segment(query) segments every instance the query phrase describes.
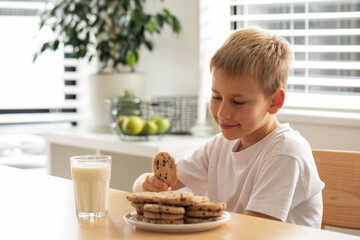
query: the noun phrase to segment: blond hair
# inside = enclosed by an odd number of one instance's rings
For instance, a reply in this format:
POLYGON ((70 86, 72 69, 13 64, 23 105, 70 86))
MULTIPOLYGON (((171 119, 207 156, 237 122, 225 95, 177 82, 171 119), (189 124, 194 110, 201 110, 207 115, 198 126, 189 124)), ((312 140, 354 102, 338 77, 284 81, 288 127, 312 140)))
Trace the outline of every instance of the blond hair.
POLYGON ((290 72, 290 67, 293 56, 289 43, 283 38, 270 34, 259 28, 252 27, 238 30, 231 34, 222 46, 215 53, 210 62, 210 71, 214 74, 224 74, 228 77, 232 78, 244 76, 253 76, 258 80, 263 88, 265 95, 269 95, 275 92, 278 88, 282 88, 286 89, 287 79, 290 72))

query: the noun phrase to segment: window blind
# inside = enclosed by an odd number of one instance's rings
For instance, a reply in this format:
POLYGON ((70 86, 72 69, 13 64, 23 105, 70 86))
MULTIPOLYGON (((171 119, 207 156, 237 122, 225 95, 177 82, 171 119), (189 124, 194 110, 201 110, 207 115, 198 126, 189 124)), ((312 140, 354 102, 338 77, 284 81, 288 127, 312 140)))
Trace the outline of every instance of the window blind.
POLYGON ((327 0, 309 0, 305 1, 295 0, 286 1, 280 0, 270 1, 250 0, 232 0, 230 3, 229 26, 232 31, 241 28, 256 25, 268 30, 272 33, 287 39, 291 45, 295 57, 288 83, 286 107, 290 108, 313 109, 323 109, 339 111, 360 112, 360 0, 343 0, 339 1, 327 0))
POLYGON ((80 109, 82 105, 79 95, 79 89, 81 84, 81 80, 78 69, 79 61, 70 57, 71 49, 64 48, 54 53, 48 52, 40 56, 35 64, 32 63, 33 54, 38 50, 42 42, 49 37, 50 31, 46 31, 39 33, 39 15, 45 6, 45 0, 25 0, 21 1, 0 1, 0 46, 1 50, 0 59, 0 124, 63 123, 68 123, 74 125, 82 118, 80 109))

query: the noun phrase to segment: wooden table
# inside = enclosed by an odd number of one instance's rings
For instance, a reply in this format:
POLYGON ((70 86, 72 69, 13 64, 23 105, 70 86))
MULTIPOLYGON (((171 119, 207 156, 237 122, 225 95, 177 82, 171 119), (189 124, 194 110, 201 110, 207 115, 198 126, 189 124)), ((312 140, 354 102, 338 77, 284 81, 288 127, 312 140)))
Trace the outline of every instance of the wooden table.
POLYGON ((68 240, 77 239, 95 240, 116 239, 188 239, 221 239, 244 239, 248 240, 255 239, 281 240, 296 239, 336 240, 347 239, 359 240, 360 238, 355 236, 310 228, 232 213, 229 221, 215 229, 196 233, 159 233, 140 230, 128 224, 123 220, 122 216, 134 210, 126 199, 127 192, 110 189, 109 216, 91 221, 77 218, 75 211, 72 181, 61 178, 27 172, 23 170, 0 166, 0 239, 53 239, 64 239, 68 240))

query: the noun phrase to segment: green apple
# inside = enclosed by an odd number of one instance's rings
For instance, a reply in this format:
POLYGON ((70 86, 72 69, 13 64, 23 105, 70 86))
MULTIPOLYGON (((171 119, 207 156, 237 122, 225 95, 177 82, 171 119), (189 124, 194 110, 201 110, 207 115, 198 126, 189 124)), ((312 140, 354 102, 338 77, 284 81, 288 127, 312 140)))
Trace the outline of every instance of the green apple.
POLYGON ((123 115, 121 116, 119 116, 116 121, 116 129, 118 132, 122 132, 123 130, 123 125, 125 121, 128 117, 129 116, 123 115))
POLYGON ((160 118, 156 118, 155 122, 158 127, 158 131, 161 135, 162 134, 166 132, 170 129, 171 124, 169 119, 164 117, 158 117, 160 118))
POLYGON ((142 135, 151 135, 156 134, 158 130, 158 126, 156 125, 155 121, 151 120, 147 120, 149 121, 146 121, 144 126, 141 132, 142 135))
POLYGON ((153 115, 155 116, 152 116, 150 120, 152 120, 156 122, 156 120, 163 118, 164 117, 157 115, 153 115))
POLYGON ((123 131, 127 134, 132 135, 138 135, 142 130, 144 126, 144 119, 138 116, 130 116, 124 120, 122 127, 123 131))

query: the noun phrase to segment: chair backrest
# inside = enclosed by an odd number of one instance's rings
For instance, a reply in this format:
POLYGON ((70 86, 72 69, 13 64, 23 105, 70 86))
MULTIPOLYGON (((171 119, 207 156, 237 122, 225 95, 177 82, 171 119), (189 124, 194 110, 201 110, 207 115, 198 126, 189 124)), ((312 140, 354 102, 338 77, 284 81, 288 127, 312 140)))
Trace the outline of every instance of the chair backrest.
POLYGON ((323 191, 323 216, 322 225, 353 229, 360 229, 360 152, 333 151, 331 150, 313 150, 313 154, 321 180, 325 183, 325 187, 323 191))

